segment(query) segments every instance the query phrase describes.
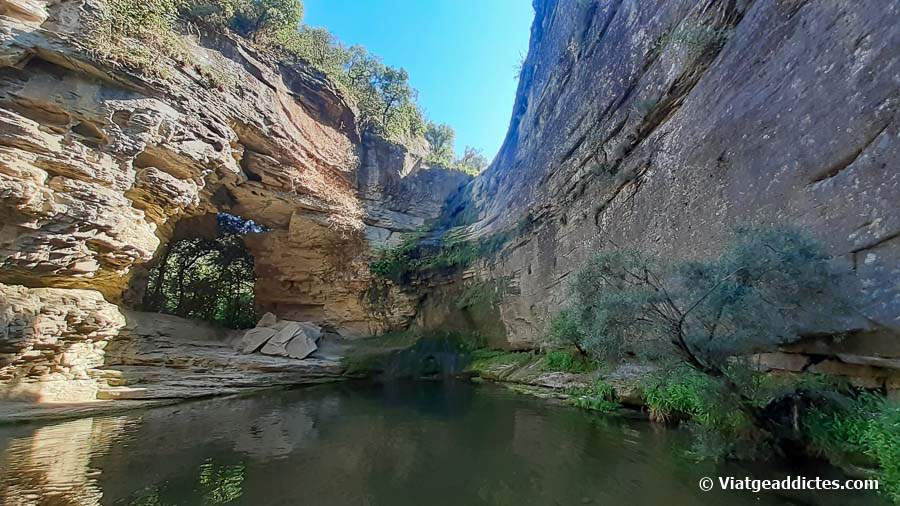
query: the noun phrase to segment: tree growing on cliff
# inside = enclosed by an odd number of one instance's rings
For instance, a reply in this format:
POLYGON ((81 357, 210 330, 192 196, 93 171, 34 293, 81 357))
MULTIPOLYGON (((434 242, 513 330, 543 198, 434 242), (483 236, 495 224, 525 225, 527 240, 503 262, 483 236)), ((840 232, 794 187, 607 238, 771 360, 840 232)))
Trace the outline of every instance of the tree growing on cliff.
POLYGON ((588 349, 599 355, 614 356, 627 348, 639 354, 655 353, 669 349, 700 371, 718 376, 727 357, 765 349, 794 340, 805 324, 830 322, 847 311, 839 292, 840 278, 830 266, 830 257, 809 237, 794 230, 748 227, 739 230, 721 255, 711 261, 694 261, 672 264, 633 250, 615 250, 600 253, 579 271, 572 286, 573 304, 588 349))
POLYGON ((298 28, 303 16, 303 5, 301 0, 181 0, 181 7, 186 14, 205 23, 230 28, 243 36, 250 38, 257 38, 271 35, 283 30, 294 30, 298 28))
POLYGON ((470 146, 466 146, 462 157, 458 160, 457 160, 455 165, 457 169, 470 175, 475 176, 482 172, 488 166, 488 161, 483 155, 480 150, 470 146))
POLYGON ((274 33, 283 30, 296 30, 299 26, 303 16, 303 7, 302 0, 237 0, 237 7, 232 25, 239 33, 254 34, 274 33))
POLYGON ((455 133, 452 127, 447 124, 439 124, 429 121, 426 126, 425 137, 429 144, 430 152, 428 159, 429 163, 450 167, 453 163, 455 156, 453 151, 453 147, 455 139, 455 133))
POLYGON ((570 335, 576 335, 582 347, 597 357, 618 358, 627 353, 650 358, 659 358, 674 355, 689 366, 707 375, 720 379, 737 395, 746 401, 744 407, 752 419, 759 419, 760 414, 736 380, 729 375, 730 365, 735 357, 766 350, 797 339, 800 332, 814 322, 818 326, 840 328, 837 320, 850 309, 841 296, 841 278, 832 268, 829 257, 814 240, 795 230, 752 227, 739 229, 720 257, 711 260, 673 263, 633 250, 602 251, 578 272, 571 287, 571 311, 577 323, 570 335))

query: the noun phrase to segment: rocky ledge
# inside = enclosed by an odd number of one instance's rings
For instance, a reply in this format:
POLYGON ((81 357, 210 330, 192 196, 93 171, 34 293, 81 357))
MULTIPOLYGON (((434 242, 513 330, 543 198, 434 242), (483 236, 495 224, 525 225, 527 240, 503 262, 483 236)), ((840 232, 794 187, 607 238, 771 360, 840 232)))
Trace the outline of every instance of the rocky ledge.
MULTIPOLYGON (((301 360, 279 354, 245 353, 240 350, 243 333, 169 315, 120 310, 102 299, 99 293, 87 290, 37 289, 0 285, 0 316, 7 319, 6 333, 1 336, 0 377, 3 387, 0 391, 0 421, 76 416, 208 396, 238 394, 271 387, 310 384, 341 380, 340 344, 321 338, 318 352, 301 360)), ((295 329, 295 322, 271 322, 285 330, 295 329)))

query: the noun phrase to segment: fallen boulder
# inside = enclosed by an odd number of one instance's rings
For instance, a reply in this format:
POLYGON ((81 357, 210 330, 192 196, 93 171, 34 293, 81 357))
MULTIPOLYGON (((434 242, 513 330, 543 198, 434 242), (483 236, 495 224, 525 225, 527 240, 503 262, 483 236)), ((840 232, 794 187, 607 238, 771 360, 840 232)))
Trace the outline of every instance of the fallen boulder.
POLYGON ((305 358, 318 349, 316 342, 321 335, 321 329, 314 324, 307 322, 298 322, 288 321, 265 344, 260 351, 264 354, 284 356, 299 359, 305 358))
POLYGON ((276 331, 273 329, 265 327, 256 327, 258 328, 249 329, 244 335, 239 345, 240 351, 246 354, 253 353, 259 350, 274 336, 276 335, 276 331))

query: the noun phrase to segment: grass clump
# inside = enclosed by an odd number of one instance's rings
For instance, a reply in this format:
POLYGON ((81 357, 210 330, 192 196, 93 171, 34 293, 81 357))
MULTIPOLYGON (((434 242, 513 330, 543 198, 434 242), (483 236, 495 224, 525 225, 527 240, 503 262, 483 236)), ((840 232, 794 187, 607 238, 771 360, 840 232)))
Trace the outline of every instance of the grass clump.
POLYGON ((883 396, 867 393, 861 393, 848 402, 844 403, 820 405, 806 411, 802 419, 802 429, 819 453, 832 459, 843 460, 848 455, 863 455, 879 468, 880 492, 895 502, 900 503, 900 403, 887 401, 883 396))
POLYGON ((759 431, 743 408, 741 398, 732 392, 720 382, 687 366, 680 365, 649 376, 642 383, 642 389, 651 420, 667 423, 686 423, 695 437, 688 455, 698 460, 717 460, 724 457, 756 458, 768 450, 764 434, 759 431))
POLYGON ((153 75, 164 76, 165 72, 161 66, 160 55, 183 61, 186 53, 174 28, 181 0, 108 0, 100 5, 100 9, 89 28, 91 33, 84 41, 90 51, 98 58, 109 60, 133 69, 147 72, 153 75))
POLYGON ((585 373, 597 370, 598 364, 585 356, 577 355, 564 350, 554 350, 548 352, 544 357, 541 364, 541 369, 545 371, 575 373, 585 373))
MULTIPOLYGON (((677 367, 662 373, 650 376, 644 383, 644 396, 652 420, 663 422, 696 421, 703 424, 720 424, 722 407, 710 393, 718 389, 716 383, 705 375, 685 367, 677 367)), ((731 414, 725 418, 737 418, 737 414, 731 414)))
POLYGON ((499 350, 479 349, 473 351, 470 355, 471 361, 467 368, 468 371, 479 373, 489 373, 501 368, 513 367, 517 367, 529 361, 534 356, 528 352, 516 352, 499 350))
POLYGON ((612 413, 616 411, 621 407, 616 400, 615 392, 613 388, 602 379, 598 379, 592 386, 588 387, 570 389, 567 393, 570 395, 569 402, 573 405, 580 408, 605 413, 612 413))

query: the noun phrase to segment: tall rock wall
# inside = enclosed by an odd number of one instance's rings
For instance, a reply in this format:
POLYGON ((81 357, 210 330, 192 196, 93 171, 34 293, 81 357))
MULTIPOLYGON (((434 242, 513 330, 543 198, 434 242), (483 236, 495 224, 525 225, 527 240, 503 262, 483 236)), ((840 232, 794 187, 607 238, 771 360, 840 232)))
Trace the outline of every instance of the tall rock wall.
MULTIPOLYGON (((367 267, 372 248, 390 243, 392 234, 412 230, 438 214, 443 200, 468 179, 463 174, 421 166, 422 155, 376 137, 362 139, 356 125, 356 106, 322 73, 303 65, 285 66, 261 54, 240 38, 218 32, 182 37, 187 55, 183 61, 162 60, 163 73, 137 72, 99 57, 83 45, 90 21, 101 6, 98 0, 1 1, 0 20, 0 196, 0 282, 31 287, 84 288, 100 291, 110 303, 139 304, 147 266, 170 238, 178 220, 224 210, 254 220, 272 230, 249 240, 260 270, 257 289, 261 309, 298 313, 347 335, 366 335, 383 329, 382 304, 374 309, 364 295, 372 280, 367 267)), ((389 317, 394 324, 403 324, 405 316, 389 317)))
POLYGON ((95 368, 105 365, 105 343, 117 338, 121 308, 139 306, 146 286, 147 272, 171 240, 203 233, 193 225, 207 223, 212 213, 227 212, 258 222, 270 230, 246 239, 257 264, 256 300, 259 308, 289 318, 312 321, 347 337, 365 336, 408 323, 418 303, 415 294, 404 294, 374 279, 368 267, 374 249, 398 242, 400 234, 417 228, 438 215, 445 199, 472 178, 458 172, 424 166, 421 146, 410 148, 359 132, 353 100, 326 75, 302 63, 287 66, 234 35, 194 28, 178 38, 185 54, 177 61, 159 54, 155 71, 135 70, 89 49, 90 24, 101 11, 102 0, 0 0, 0 396, 49 400, 86 400, 97 390, 95 368), (79 381, 86 382, 82 390, 55 392, 56 387, 79 381))
POLYGON ((900 323, 900 211, 900 125, 897 120, 900 97, 900 29, 896 22, 900 3, 879 1, 681 0, 538 0, 528 56, 523 68, 509 132, 493 165, 464 191, 467 203, 458 216, 476 216, 465 232, 472 236, 488 236, 525 219, 531 226, 473 272, 481 277, 510 279, 516 290, 498 303, 497 313, 510 345, 531 347, 543 341, 549 318, 564 301, 567 278, 593 254, 604 249, 633 247, 678 259, 710 257, 718 252, 734 226, 747 222, 798 226, 816 235, 859 281, 860 291, 851 295, 861 305, 869 338, 878 334, 885 356, 894 356, 900 323))

